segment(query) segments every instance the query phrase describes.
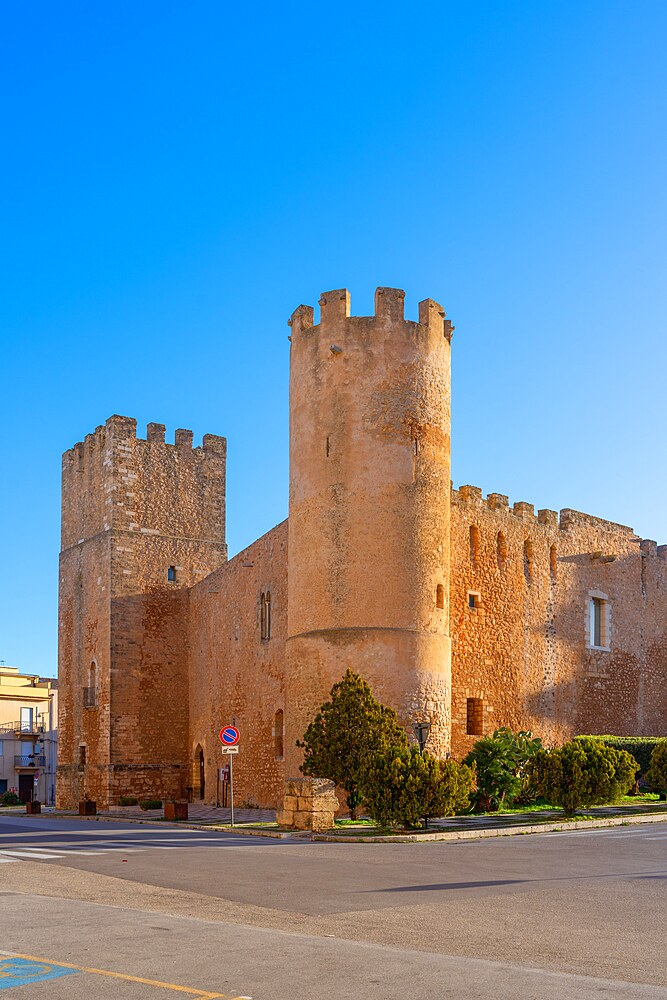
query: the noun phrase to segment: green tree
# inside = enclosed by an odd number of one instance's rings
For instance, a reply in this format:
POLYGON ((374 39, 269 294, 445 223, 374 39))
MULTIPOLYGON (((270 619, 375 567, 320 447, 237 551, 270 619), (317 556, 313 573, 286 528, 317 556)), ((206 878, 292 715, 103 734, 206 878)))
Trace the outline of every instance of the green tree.
POLYGON ((484 737, 476 742, 463 762, 467 765, 475 764, 477 771, 477 808, 481 811, 496 811, 503 803, 519 799, 529 801, 531 797, 530 779, 527 770, 529 762, 543 749, 541 739, 532 737, 532 733, 524 731, 515 734, 507 726, 494 731, 493 736, 484 737))
POLYGON ((650 767, 645 775, 645 779, 648 784, 658 792, 663 793, 667 792, 667 738, 658 743, 652 753, 650 763, 650 767))
POLYGON ((304 775, 331 779, 345 790, 347 803, 352 819, 356 818, 356 811, 361 802, 360 781, 365 761, 369 755, 407 747, 407 738, 394 710, 383 705, 375 699, 368 684, 362 677, 348 669, 343 679, 332 687, 330 701, 324 704, 296 746, 304 748, 304 761, 300 769, 304 775))
POLYGON ((474 769, 449 760, 442 761, 425 752, 421 754, 417 746, 395 748, 370 756, 366 762, 361 787, 364 802, 371 816, 383 827, 400 826, 414 828, 420 826, 422 818, 451 815, 468 808, 475 781, 474 769))
POLYGON ((538 753, 528 766, 539 792, 547 801, 563 809, 566 815, 574 815, 579 807, 611 803, 615 802, 625 794, 633 784, 638 767, 636 760, 625 751, 614 749, 592 738, 581 737, 558 748, 538 753))

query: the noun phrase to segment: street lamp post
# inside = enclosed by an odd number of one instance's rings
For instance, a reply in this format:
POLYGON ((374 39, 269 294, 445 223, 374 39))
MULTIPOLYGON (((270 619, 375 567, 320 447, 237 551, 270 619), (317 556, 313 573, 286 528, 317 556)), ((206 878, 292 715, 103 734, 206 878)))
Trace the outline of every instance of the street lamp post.
MULTIPOLYGON (((419 745, 420 753, 423 754, 430 731, 430 722, 417 722, 413 724, 413 731, 419 745)), ((428 817, 423 817, 424 829, 428 829, 428 817)))

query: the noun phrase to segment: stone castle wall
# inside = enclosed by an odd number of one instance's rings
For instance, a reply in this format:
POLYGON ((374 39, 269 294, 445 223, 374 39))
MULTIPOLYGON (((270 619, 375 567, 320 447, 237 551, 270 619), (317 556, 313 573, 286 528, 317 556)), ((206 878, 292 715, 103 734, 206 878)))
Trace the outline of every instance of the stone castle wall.
POLYGON ((531 729, 552 744, 578 733, 659 734, 667 731, 667 659, 665 655, 666 549, 641 541, 629 528, 571 510, 537 512, 527 503, 516 503, 510 510, 506 497, 493 493, 484 499, 479 488, 465 486, 452 493, 452 593, 453 753, 463 756, 478 736, 467 732, 469 707, 482 711, 484 733, 504 725, 531 729), (609 651, 590 648, 589 605, 593 595, 604 595, 609 604, 609 651), (483 703, 469 705, 469 698, 483 703))
POLYGON ((374 317, 350 317, 347 291, 324 293, 318 325, 312 308, 301 305, 292 316, 291 379, 290 517, 227 563, 225 536, 225 440, 209 434, 193 449, 191 431, 177 430, 174 444, 165 443, 163 425, 149 424, 146 441, 136 437, 136 421, 116 415, 64 455, 59 618, 60 736, 58 804, 72 807, 84 794, 105 806, 122 795, 181 797, 188 791, 210 803, 219 797, 220 728, 234 721, 241 732, 240 752, 234 759, 236 800, 268 807, 281 800, 284 779, 297 778, 301 756, 295 744, 347 665, 369 680, 377 697, 396 708, 402 723, 432 722, 431 750, 463 757, 477 737, 503 725, 530 729, 551 744, 582 732, 667 735, 667 547, 637 538, 632 529, 571 510, 541 510, 468 486, 449 491, 449 352, 452 329, 436 302, 424 300, 416 323, 404 320, 401 290, 378 289, 374 317), (606 648, 591 648, 590 600, 604 605, 606 648), (83 702, 94 664, 96 699, 91 707, 83 702))
POLYGON ((191 590, 188 639, 189 649, 189 709, 190 715, 188 751, 195 797, 199 797, 199 748, 205 753, 205 801, 215 802, 218 794, 216 771, 229 760, 222 756, 219 729, 234 722, 241 734, 240 749, 234 760, 235 801, 274 806, 282 792, 284 774, 285 654, 287 623, 287 524, 285 520, 191 590), (262 638, 262 595, 270 594, 270 625, 268 638, 262 638))
POLYGON ((225 562, 225 440, 208 434, 200 448, 192 448, 192 431, 178 430, 174 445, 165 443, 163 425, 149 424, 146 441, 136 437, 136 420, 115 415, 63 456, 63 525, 59 599, 60 613, 59 675, 64 679, 59 711, 62 738, 59 749, 58 802, 71 807, 84 793, 104 805, 121 794, 178 794, 186 788, 189 767, 187 751, 188 717, 187 647, 187 610, 190 587, 225 562), (96 698, 89 696, 93 666, 96 698))

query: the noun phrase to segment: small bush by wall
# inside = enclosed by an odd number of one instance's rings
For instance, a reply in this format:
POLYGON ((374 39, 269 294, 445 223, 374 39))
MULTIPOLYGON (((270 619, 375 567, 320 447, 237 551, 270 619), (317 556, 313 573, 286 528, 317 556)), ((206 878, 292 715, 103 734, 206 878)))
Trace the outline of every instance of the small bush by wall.
POLYGON ((140 808, 145 811, 148 810, 158 809, 162 808, 162 801, 160 800, 147 799, 140 802, 140 808))
POLYGON ((648 784, 661 794, 667 792, 667 739, 663 739, 658 742, 653 751, 651 759, 650 767, 646 773, 645 778, 648 784))
POLYGON ((631 754, 637 762, 640 772, 639 777, 644 777, 650 766, 652 753, 657 746, 665 737, 625 737, 610 735, 601 735, 587 736, 581 735, 575 739, 592 739, 601 741, 617 750, 623 750, 631 754))
POLYGON ((602 740, 580 737, 559 747, 539 752, 529 764, 529 769, 540 795, 555 806, 562 808, 567 815, 574 815, 579 807, 613 803, 626 794, 634 782, 638 764, 629 753, 606 745, 602 740))
POLYGON ((131 796, 120 796, 118 802, 119 806, 133 806, 138 804, 138 798, 131 796))

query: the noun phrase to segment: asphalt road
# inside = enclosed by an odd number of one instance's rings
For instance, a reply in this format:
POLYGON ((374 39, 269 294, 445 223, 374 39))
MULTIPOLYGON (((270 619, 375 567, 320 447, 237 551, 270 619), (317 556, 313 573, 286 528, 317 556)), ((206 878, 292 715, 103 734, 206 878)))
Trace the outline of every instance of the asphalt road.
POLYGON ((208 996, 251 997, 255 1000, 434 997, 461 1000, 621 998, 667 998, 666 824, 476 841, 385 845, 312 843, 301 840, 268 840, 167 825, 139 825, 0 815, 0 996, 48 998, 208 996))

